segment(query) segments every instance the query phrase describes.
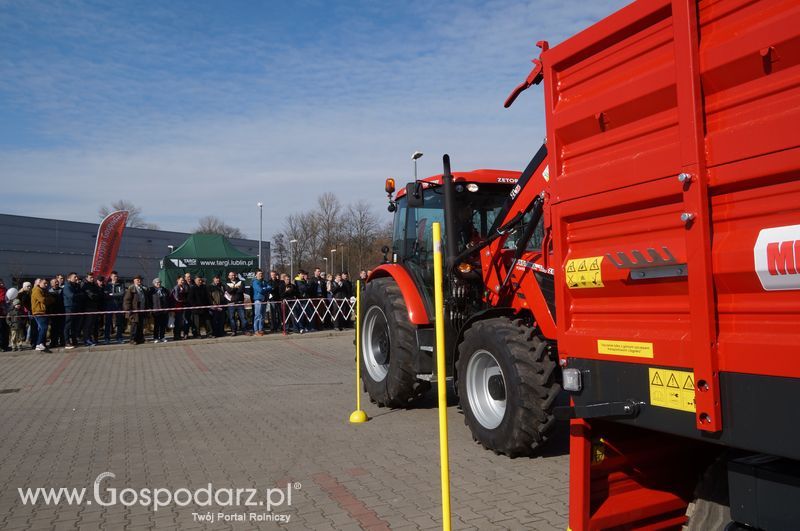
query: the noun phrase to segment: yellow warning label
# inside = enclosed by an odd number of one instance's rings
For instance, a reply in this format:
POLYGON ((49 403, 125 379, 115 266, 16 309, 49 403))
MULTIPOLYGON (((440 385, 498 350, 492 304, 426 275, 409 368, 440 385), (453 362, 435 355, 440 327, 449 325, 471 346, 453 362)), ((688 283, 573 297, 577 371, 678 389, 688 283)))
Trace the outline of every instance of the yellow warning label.
POLYGON ((604 256, 597 256, 577 259, 572 259, 567 261, 565 271, 567 284, 570 289, 591 288, 596 288, 603 287, 601 266, 604 256))
POLYGON ((695 401, 695 389, 692 372, 667 369, 658 369, 650 367, 649 372, 649 392, 651 405, 690 412, 696 412, 695 401))
POLYGON ((600 354, 650 358, 654 358, 653 343, 647 342, 618 341, 614 340, 605 340, 599 339, 597 342, 598 353, 600 354))

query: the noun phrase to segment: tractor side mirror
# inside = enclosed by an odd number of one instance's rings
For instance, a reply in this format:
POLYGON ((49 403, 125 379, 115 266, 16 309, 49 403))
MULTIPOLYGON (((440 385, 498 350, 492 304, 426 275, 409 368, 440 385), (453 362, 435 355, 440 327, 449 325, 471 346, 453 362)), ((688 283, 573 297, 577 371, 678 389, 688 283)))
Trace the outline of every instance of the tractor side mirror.
POLYGON ((409 208, 418 207, 424 207, 423 188, 421 182, 414 182, 410 183, 406 186, 406 191, 407 203, 409 208))

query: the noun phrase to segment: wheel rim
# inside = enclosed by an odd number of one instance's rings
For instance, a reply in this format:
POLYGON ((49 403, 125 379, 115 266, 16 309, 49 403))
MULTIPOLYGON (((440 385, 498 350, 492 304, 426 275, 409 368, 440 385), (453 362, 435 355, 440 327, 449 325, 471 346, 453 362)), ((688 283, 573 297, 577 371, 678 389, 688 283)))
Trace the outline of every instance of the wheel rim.
POLYGON ((362 336, 362 350, 366 369, 373 380, 379 382, 385 379, 388 373, 390 349, 389 331, 386 317, 382 309, 373 305, 367 312, 364 318, 364 326, 362 336))
POLYGON ((499 364, 495 357, 486 350, 478 350, 472 356, 467 364, 466 378, 467 396, 472 413, 478 422, 486 429, 493 429, 499 426, 504 418, 506 409, 505 384, 505 379, 499 364))

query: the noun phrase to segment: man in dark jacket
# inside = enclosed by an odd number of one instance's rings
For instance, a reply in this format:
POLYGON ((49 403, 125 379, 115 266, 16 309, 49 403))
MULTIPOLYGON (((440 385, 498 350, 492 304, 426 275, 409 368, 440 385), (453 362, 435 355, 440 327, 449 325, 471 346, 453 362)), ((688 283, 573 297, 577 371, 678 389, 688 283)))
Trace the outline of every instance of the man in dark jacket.
POLYGON ((183 308, 188 305, 188 294, 189 288, 183 277, 178 277, 177 282, 171 292, 172 300, 175 309, 174 318, 173 339, 176 341, 188 337, 188 331, 185 327, 186 322, 183 308))
POLYGON ((71 349, 77 347, 82 325, 82 321, 81 316, 73 316, 69 314, 82 312, 84 308, 84 294, 77 273, 71 271, 67 276, 63 291, 63 297, 65 310, 64 337, 65 349, 71 349))
MULTIPOLYGON (((20 301, 27 314, 30 315, 32 311, 32 306, 31 297, 33 284, 28 281, 24 281, 20 289, 17 297, 20 301)), ((26 341, 29 342, 31 347, 35 347, 35 342, 38 335, 38 331, 37 324, 35 319, 28 319, 28 329, 26 337, 26 341)))
MULTIPOLYGON (((98 312, 101 308, 103 300, 103 290, 98 284, 92 272, 88 272, 82 286, 85 297, 84 312, 98 312)), ((83 333, 84 343, 88 346, 94 346, 96 343, 98 315, 85 315, 83 321, 83 333)))
MULTIPOLYGON (((187 301, 189 306, 210 306, 210 301, 208 293, 202 278, 198 276, 194 278, 194 283, 190 286, 187 301)), ((196 308, 191 311, 193 338, 202 337, 200 331, 201 326, 205 329, 206 337, 210 336, 207 318, 209 312, 209 308, 196 308)))
POLYGON ((276 270, 271 270, 269 280, 267 281, 270 286, 269 300, 271 332, 276 332, 280 331, 282 327, 282 301, 286 287, 285 282, 279 278, 276 270))
MULTIPOLYGON (((118 275, 116 271, 112 271, 104 289, 105 296, 104 299, 104 309, 111 311, 118 311, 122 310, 122 304, 125 291, 125 287, 118 275)), ((105 342, 109 343, 111 339, 112 325, 116 327, 116 343, 123 343, 123 336, 126 326, 125 313, 105 314, 104 336, 105 342)))
MULTIPOLYGON (((50 280, 49 294, 52 296, 48 299, 50 303, 47 310, 47 314, 63 314, 65 310, 63 299, 63 290, 56 277, 50 280)), ((64 319, 63 315, 55 315, 50 318, 50 337, 49 348, 52 349, 61 346, 65 346, 64 341, 64 319)))
POLYGON ((169 320, 169 312, 165 310, 171 307, 171 296, 170 291, 163 287, 159 278, 155 278, 152 282, 152 286, 149 291, 149 299, 150 307, 153 311, 153 343, 166 342, 165 336, 169 320))
POLYGON ((235 336, 238 332, 236 317, 238 315, 239 324, 241 327, 242 332, 249 335, 248 324, 244 307, 244 283, 237 275, 234 271, 230 271, 226 282, 223 286, 225 300, 229 305, 227 309, 227 313, 232 333, 235 336))
POLYGON ((294 310, 295 318, 301 334, 309 331, 309 316, 313 310, 312 303, 308 300, 311 294, 308 279, 308 273, 304 270, 300 270, 298 277, 295 281, 295 285, 297 289, 297 294, 298 302, 295 306, 294 310))
POLYGON ((144 342, 144 333, 145 315, 144 310, 148 309, 147 290, 142 284, 142 277, 138 275, 133 278, 133 283, 126 291, 123 298, 123 309, 128 312, 127 316, 130 324, 130 344, 140 344, 144 342))
POLYGON ((349 325, 349 316, 350 306, 349 299, 352 294, 352 285, 347 278, 347 273, 337 274, 337 278, 333 285, 332 293, 337 305, 336 322, 337 329, 341 330, 349 325))
POLYGON ((217 307, 211 308, 211 326, 214 337, 221 337, 225 336, 224 326, 225 318, 225 306, 227 302, 225 298, 225 292, 219 275, 214 275, 211 285, 207 286, 209 300, 210 304, 217 307))

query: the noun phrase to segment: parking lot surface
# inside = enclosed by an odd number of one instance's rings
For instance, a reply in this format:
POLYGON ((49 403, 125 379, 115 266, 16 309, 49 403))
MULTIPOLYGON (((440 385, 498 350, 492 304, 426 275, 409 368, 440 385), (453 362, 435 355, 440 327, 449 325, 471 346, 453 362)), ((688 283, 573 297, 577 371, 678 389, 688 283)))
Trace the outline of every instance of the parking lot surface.
MULTIPOLYGON (((363 406, 371 420, 358 426, 347 423, 355 401, 352 332, 333 334, 228 338, 173 343, 0 356, 0 529, 145 529, 149 528, 212 529, 285 528, 292 529, 433 529, 441 527, 438 432, 435 392, 417 410, 380 410, 363 396, 363 406), (86 488, 81 503, 22 501, 20 491, 29 496, 38 488, 86 488)), ((544 456, 512 460, 489 452, 473 442, 456 405, 449 406, 453 529, 566 529, 568 489, 566 439, 563 429, 544 456)))

